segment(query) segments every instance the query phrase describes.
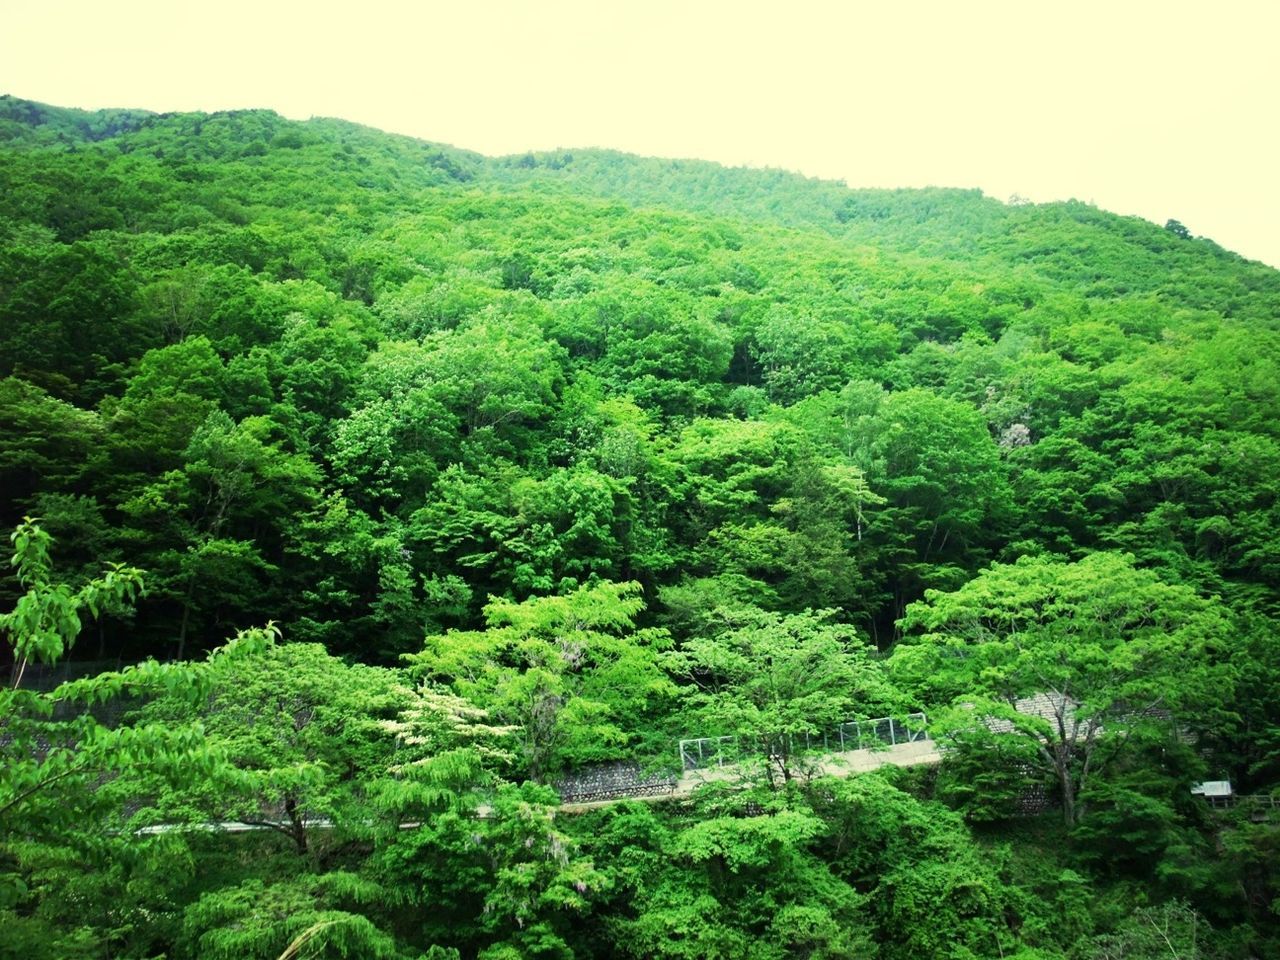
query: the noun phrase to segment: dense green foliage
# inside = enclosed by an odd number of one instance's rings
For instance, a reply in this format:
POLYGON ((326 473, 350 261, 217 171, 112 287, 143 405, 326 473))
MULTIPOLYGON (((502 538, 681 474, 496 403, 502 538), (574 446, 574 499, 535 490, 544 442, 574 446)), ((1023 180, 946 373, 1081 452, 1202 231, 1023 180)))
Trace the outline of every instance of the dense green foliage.
POLYGON ((781 173, 581 151, 491 159, 330 120, 292 123, 264 110, 207 115, 65 110, 0 97, 0 521, 13 535, 15 577, 0 584, 0 625, 14 670, 0 697, 0 955, 28 958, 525 957, 1262 957, 1280 949, 1276 821, 1208 807, 1188 789, 1209 778, 1264 796, 1280 789, 1280 274, 1188 234, 1074 203, 1006 205, 967 190, 861 191, 781 173), (571 815, 557 809, 556 777, 599 761, 671 766, 678 737, 723 735, 752 745, 743 783, 706 786, 686 802, 622 803, 571 815), (824 779, 791 751, 794 738, 852 719, 927 711, 948 751, 940 767, 824 779), (1014 709, 1037 695, 1057 705, 1052 717, 1014 709), (1023 800, 1042 793, 1056 810, 1028 817, 1023 800))

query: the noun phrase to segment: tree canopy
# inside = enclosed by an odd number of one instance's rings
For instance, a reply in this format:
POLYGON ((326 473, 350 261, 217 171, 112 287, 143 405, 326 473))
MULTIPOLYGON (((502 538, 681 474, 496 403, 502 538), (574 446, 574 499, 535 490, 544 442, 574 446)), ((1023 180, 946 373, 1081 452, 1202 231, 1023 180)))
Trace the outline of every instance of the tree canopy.
POLYGON ((13 533, 11 575, 0 579, 0 953, 30 960, 109 957, 878 957, 1263 957, 1277 953, 1275 794, 1280 787, 1280 515, 1280 274, 1189 233, 1079 203, 1003 203, 971 190, 863 190, 786 173, 575 149, 493 158, 324 118, 295 123, 266 110, 190 113, 67 110, 0 96, 0 524, 13 533), (928 764, 834 777, 814 746, 833 724, 925 714, 928 764), (750 759, 697 786, 678 741, 731 736, 750 759), (643 782, 666 795, 565 803, 572 783, 643 782), (1190 790, 1202 781, 1230 781, 1234 800, 1215 806, 1190 790))

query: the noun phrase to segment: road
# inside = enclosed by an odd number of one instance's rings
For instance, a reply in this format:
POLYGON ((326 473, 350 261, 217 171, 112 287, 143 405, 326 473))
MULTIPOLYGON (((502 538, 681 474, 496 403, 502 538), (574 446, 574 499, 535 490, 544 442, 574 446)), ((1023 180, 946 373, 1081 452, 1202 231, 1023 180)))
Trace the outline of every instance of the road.
MULTIPOLYGON (((919 740, 878 749, 865 749, 825 754, 817 762, 812 775, 844 777, 877 769, 884 766, 909 766, 938 763, 942 758, 933 740, 919 740)), ((743 773, 739 765, 733 764, 685 772, 676 782, 673 788, 650 794, 591 801, 563 803, 560 809, 568 813, 584 812, 627 800, 658 801, 686 798, 699 787, 709 783, 735 782, 742 779, 743 773)))
MULTIPOLYGON (((822 755, 810 775, 845 777, 874 770, 886 766, 903 767, 940 762, 941 756, 933 740, 921 740, 878 749, 863 749, 822 755)), ((562 803, 558 810, 568 814, 581 813, 629 800, 660 802, 687 798, 701 786, 711 783, 730 783, 742 780, 743 772, 739 765, 723 765, 685 772, 671 788, 649 794, 591 801, 562 803)), ((283 822, 210 821, 196 824, 159 824, 141 828, 135 831, 138 835, 153 835, 182 830, 217 831, 235 833, 280 829, 289 825, 283 822)), ((327 818, 306 821, 306 829, 330 829, 335 825, 327 818)), ((475 815, 484 819, 491 810, 486 804, 476 807, 475 815)), ((412 829, 420 825, 417 821, 400 824, 401 829, 412 829)))

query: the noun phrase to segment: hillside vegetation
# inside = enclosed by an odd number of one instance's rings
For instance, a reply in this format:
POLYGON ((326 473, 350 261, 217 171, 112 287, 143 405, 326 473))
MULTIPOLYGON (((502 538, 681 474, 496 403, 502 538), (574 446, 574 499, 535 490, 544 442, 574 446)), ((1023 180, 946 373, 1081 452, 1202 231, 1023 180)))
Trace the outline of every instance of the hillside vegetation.
POLYGON ((493 158, 332 120, 288 121, 268 111, 192 114, 70 110, 0 97, 0 523, 14 532, 14 577, 0 584, 0 617, 14 678, 0 698, 0 955, 19 957, 597 957, 1264 957, 1279 948, 1280 833, 1260 802, 1215 812, 1189 788, 1209 778, 1265 800, 1280 786, 1280 273, 1188 233, 1078 203, 1004 204, 970 190, 860 190, 786 173, 579 149, 493 158), (739 788, 706 787, 691 800, 557 815, 556 778, 599 762, 673 766, 680 737, 731 735, 754 757, 739 788), (926 712, 947 756, 940 768, 822 779, 793 744, 849 720, 926 712), (232 819, 269 825, 256 833, 181 828, 232 819), (1038 695, 1057 715, 1014 709, 1038 695))

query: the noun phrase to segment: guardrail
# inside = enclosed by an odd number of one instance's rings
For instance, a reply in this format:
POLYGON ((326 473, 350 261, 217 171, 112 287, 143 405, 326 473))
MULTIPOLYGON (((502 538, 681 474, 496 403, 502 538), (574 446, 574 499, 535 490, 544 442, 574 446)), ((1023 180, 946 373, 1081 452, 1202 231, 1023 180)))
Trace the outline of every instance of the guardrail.
POLYGON ((738 763, 746 756, 758 755, 756 745, 766 740, 782 741, 790 754, 821 752, 833 753, 893 746, 929 739, 926 714, 913 713, 901 718, 881 718, 844 722, 828 730, 783 736, 755 735, 683 739, 678 742, 682 769, 686 772, 738 763))
POLYGON ((1250 794, 1238 795, 1204 797, 1205 801, 1214 809, 1228 809, 1241 808, 1248 809, 1252 815, 1264 816, 1280 813, 1280 796, 1267 794, 1250 794))

